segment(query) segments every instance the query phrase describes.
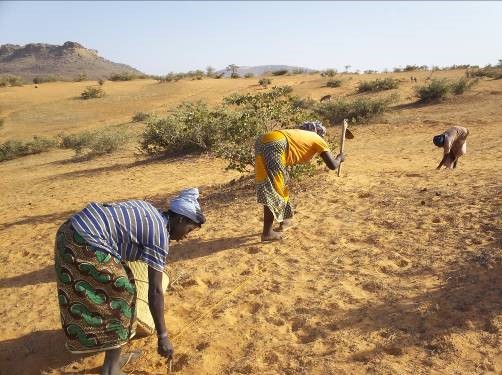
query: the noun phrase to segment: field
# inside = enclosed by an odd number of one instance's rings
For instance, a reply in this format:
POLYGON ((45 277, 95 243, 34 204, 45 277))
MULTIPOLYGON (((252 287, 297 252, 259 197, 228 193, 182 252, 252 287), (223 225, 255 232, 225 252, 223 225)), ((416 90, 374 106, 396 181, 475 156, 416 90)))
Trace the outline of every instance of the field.
MULTIPOLYGON (((502 188, 502 80, 482 80, 470 91, 437 104, 417 105, 411 74, 423 85, 429 71, 380 75, 340 75, 344 82, 340 88, 324 87, 328 79, 315 75, 272 76, 273 84, 291 84, 295 94, 317 100, 325 95, 354 97, 358 81, 391 76, 402 81, 398 90, 401 99, 389 112, 370 124, 351 126, 356 139, 347 141, 342 176, 322 170, 313 178, 294 184, 293 197, 297 224, 280 243, 260 243, 261 208, 256 202, 252 177, 225 170, 225 162, 207 155, 149 159, 137 152, 134 142, 125 151, 87 161, 74 161, 70 150, 56 150, 0 163, 0 262, 1 318, 0 345, 0 375, 99 373, 104 354, 77 357, 65 351, 56 299, 53 247, 55 232, 62 222, 89 202, 146 199, 162 207, 183 187, 198 186, 208 223, 183 242, 171 244, 168 271, 173 284, 166 296, 166 320, 176 352, 172 371, 185 374, 502 374, 502 188), (455 171, 434 170, 443 155, 431 142, 433 136, 454 125, 469 127, 468 150, 455 171)), ((208 79, 161 84, 154 81, 105 82, 106 98, 84 101, 77 98, 85 87, 94 82, 52 83, 0 89, 0 117, 6 120, 0 131, 0 143, 10 139, 28 139, 36 135, 52 137, 63 131, 70 132, 113 126, 139 134, 145 125, 130 122, 135 111, 164 113, 183 101, 202 100, 214 104, 232 92, 261 91, 256 78, 244 79, 208 79)), ((157 355, 155 338, 134 340, 123 351, 143 349, 143 356, 123 369, 127 374, 167 374, 166 362, 157 355)), ((464 71, 434 71, 436 77, 459 78, 464 71)), ((339 126, 328 131, 339 133, 339 126)))

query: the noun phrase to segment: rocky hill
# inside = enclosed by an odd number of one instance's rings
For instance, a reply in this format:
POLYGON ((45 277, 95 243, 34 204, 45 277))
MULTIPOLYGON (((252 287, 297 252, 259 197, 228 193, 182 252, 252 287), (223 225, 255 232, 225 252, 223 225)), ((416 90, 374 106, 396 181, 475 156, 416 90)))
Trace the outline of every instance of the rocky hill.
POLYGON ((30 80, 36 77, 42 77, 53 76, 59 79, 73 79, 84 73, 90 79, 106 78, 113 73, 130 72, 138 74, 144 74, 139 71, 125 64, 116 63, 105 59, 99 56, 96 50, 88 49, 78 43, 69 41, 61 45, 55 45, 39 43, 31 43, 23 46, 10 44, 5 44, 0 46, 0 74, 10 74, 19 76, 26 80, 30 80))

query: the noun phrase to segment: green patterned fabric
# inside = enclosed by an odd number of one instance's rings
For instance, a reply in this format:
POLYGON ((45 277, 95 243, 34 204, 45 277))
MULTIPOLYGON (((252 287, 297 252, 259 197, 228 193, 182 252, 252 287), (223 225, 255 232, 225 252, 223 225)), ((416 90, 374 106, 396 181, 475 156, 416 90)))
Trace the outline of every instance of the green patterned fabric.
POLYGON ((81 236, 74 230, 69 221, 61 226, 56 235, 55 258, 55 267, 62 326, 67 338, 66 346, 72 353, 78 353, 100 351, 119 347, 127 342, 135 334, 136 320, 136 286, 132 273, 127 265, 106 252, 97 249, 87 244, 81 236))

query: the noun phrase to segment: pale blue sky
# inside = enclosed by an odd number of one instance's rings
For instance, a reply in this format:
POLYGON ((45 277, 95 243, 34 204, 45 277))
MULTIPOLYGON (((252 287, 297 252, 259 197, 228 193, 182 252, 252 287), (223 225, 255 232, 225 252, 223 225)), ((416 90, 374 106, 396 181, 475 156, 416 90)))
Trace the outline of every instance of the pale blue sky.
POLYGON ((497 63, 502 57, 502 2, 306 2, 250 2, 58 2, 0 2, 0 43, 24 44, 34 42, 61 44, 68 40, 79 42, 88 48, 97 49, 100 55, 115 62, 125 63, 151 74, 164 74, 170 71, 185 71, 205 68, 209 65, 220 69, 232 63, 243 66, 278 64, 302 66, 316 69, 335 68, 342 70, 344 65, 352 65, 351 70, 382 69, 412 64, 425 65, 479 64, 497 63))

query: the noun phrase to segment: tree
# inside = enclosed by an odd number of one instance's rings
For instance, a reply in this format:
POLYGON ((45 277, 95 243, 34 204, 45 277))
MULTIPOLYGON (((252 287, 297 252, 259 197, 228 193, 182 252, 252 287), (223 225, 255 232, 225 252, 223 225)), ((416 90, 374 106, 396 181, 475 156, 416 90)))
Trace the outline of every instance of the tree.
POLYGON ((230 64, 230 65, 226 67, 226 70, 231 72, 231 78, 238 78, 239 76, 237 72, 238 68, 239 68, 238 66, 234 64, 230 64))
POLYGON ((213 77, 215 73, 215 68, 214 68, 211 66, 207 66, 206 69, 206 75, 209 77, 213 77))
POLYGON ((347 73, 349 68, 352 66, 350 65, 344 65, 345 71, 345 73, 347 73))

